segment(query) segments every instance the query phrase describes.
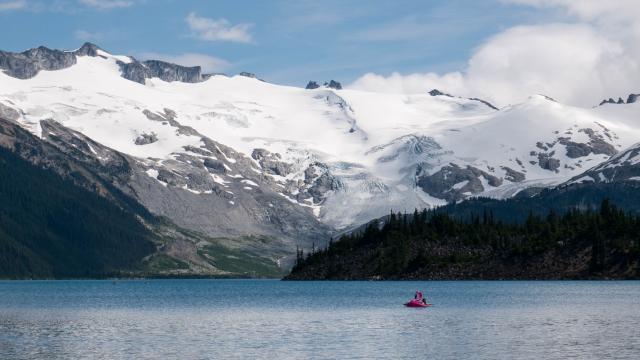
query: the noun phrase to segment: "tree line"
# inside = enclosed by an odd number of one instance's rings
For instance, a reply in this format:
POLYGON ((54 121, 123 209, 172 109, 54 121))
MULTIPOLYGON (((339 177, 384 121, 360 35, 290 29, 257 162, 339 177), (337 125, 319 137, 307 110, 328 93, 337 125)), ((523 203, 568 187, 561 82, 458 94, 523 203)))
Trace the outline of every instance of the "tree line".
POLYGON ((640 216, 626 212, 612 204, 608 199, 604 199, 598 209, 590 210, 571 209, 562 213, 551 210, 544 216, 531 212, 522 223, 505 222, 495 218, 491 210, 481 210, 463 218, 450 215, 438 209, 415 210, 412 214, 391 212, 385 220, 371 222, 363 230, 342 236, 338 241, 331 240, 327 247, 306 252, 298 250, 296 263, 291 274, 330 263, 333 272, 348 271, 355 266, 368 267, 370 271, 383 275, 394 275, 416 271, 434 260, 434 249, 446 249, 447 257, 439 257, 440 262, 457 263, 474 259, 464 259, 476 253, 468 249, 481 249, 483 254, 491 254, 505 258, 530 258, 549 251, 562 251, 572 255, 572 250, 586 249, 589 257, 588 270, 591 274, 601 272, 614 265, 624 267, 635 266, 640 258, 640 216), (355 256, 359 262, 369 263, 352 265, 355 256))

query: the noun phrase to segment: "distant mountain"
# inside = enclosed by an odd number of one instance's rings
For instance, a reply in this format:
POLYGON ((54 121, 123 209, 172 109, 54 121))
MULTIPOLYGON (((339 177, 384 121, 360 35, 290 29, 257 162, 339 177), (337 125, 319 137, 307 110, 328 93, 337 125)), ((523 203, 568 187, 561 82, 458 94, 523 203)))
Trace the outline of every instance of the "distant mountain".
MULTIPOLYGON (((340 90, 342 90, 342 86, 341 83, 334 80, 330 80, 329 82, 324 82, 323 87, 331 89, 340 90)), ((310 90, 320 88, 320 85, 315 81, 309 81, 305 88, 306 89, 310 90)))
POLYGON ((605 104, 628 104, 635 103, 638 99, 640 96, 640 94, 629 94, 625 102, 620 96, 617 101, 612 98, 607 99, 603 99, 600 103, 599 106, 601 106, 605 104))
MULTIPOLYGON (((457 97, 437 90, 422 94, 384 94, 345 89, 335 80, 323 85, 311 81, 307 89, 281 86, 261 81, 249 72, 233 76, 203 74, 199 68, 112 54, 89 42, 73 52, 40 47, 20 53, 0 52, 0 117, 37 138, 46 148, 57 149, 58 158, 39 160, 21 147, 27 137, 14 139, 12 148, 24 159, 44 168, 55 162, 55 172, 75 177, 73 169, 82 168, 81 186, 112 199, 117 190, 146 211, 182 229, 220 240, 237 254, 257 254, 287 269, 298 247, 307 249, 338 232, 346 231, 393 211, 402 212, 454 203, 474 197, 504 199, 577 180, 579 176, 640 141, 640 104, 585 109, 568 106, 542 95, 534 95, 525 102, 498 109, 482 99, 457 97)), ((200 248, 191 246, 193 271, 212 271, 200 248)), ((178 258, 191 258, 183 252, 178 258)))

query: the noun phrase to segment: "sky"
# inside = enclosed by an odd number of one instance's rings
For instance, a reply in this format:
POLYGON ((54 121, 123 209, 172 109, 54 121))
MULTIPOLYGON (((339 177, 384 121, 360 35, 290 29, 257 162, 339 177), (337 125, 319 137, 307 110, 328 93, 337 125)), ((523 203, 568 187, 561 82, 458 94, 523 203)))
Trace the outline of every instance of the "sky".
POLYGON ((541 93, 573 105, 592 106, 604 98, 623 96, 640 91, 640 7, 638 0, 484 0, 328 0, 322 1, 292 0, 26 0, 0 0, 0 50, 20 51, 41 45, 61 49, 75 49, 87 40, 112 53, 131 55, 140 59, 159 59, 186 65, 201 65, 206 72, 234 74, 243 71, 251 72, 268 82, 303 87, 308 80, 325 81, 335 79, 350 88, 379 92, 422 93, 434 88, 457 95, 483 97, 501 106, 525 100, 529 95, 541 93))

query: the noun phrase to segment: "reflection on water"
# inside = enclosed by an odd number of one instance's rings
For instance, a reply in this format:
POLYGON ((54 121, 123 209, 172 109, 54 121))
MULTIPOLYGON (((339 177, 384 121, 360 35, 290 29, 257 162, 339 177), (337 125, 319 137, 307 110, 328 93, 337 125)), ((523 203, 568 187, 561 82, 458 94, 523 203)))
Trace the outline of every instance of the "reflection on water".
POLYGON ((338 358, 366 359, 377 358, 451 359, 472 358, 573 358, 586 359, 617 358, 640 359, 640 282, 294 282, 238 280, 155 280, 151 281, 48 281, 0 282, 0 358, 15 359, 121 358, 150 359, 262 358, 271 359, 338 358), (418 288, 423 289, 434 308, 411 309, 401 306, 418 288))

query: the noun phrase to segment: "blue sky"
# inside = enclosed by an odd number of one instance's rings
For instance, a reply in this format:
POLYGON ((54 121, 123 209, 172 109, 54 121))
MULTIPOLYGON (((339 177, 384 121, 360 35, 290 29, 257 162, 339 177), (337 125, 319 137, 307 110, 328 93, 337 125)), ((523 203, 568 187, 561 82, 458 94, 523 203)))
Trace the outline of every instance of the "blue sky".
POLYGON ((158 57, 185 62, 203 61, 208 70, 232 73, 250 71, 269 81, 300 86, 310 79, 323 80, 334 79, 348 83, 369 72, 380 74, 426 72, 444 72, 462 69, 476 47, 492 35, 517 24, 536 23, 552 15, 546 10, 494 1, 399 0, 395 1, 349 0, 317 1, 282 1, 128 0, 59 0, 47 1, 25 0, 0 0, 0 19, 5 30, 0 33, 2 50, 19 51, 40 45, 56 48, 73 49, 88 40, 115 54, 129 54, 139 57, 158 57))

